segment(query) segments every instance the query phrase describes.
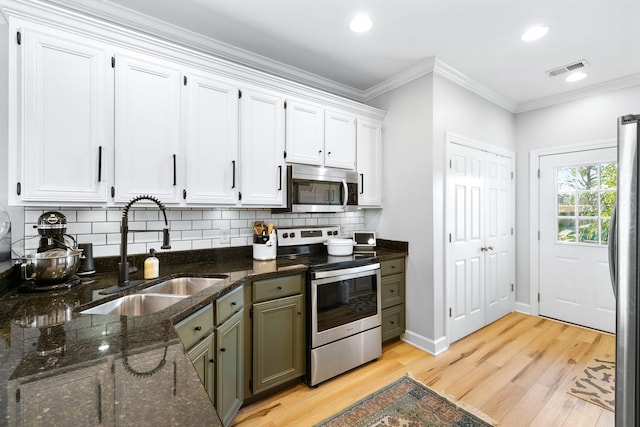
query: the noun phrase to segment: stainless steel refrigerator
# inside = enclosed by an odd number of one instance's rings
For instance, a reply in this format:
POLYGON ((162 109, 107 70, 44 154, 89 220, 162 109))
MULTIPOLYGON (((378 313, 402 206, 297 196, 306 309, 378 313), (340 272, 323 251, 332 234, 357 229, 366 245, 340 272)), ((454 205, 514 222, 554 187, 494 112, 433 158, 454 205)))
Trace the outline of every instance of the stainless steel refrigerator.
POLYGON ((640 324, 639 305, 640 267, 640 204, 638 189, 640 178, 638 155, 640 142, 639 133, 640 115, 628 115, 618 118, 618 176, 617 201, 612 218, 609 236, 609 257, 613 288, 616 296, 616 354, 615 423, 617 427, 640 426, 639 410, 640 402, 639 360, 640 324))

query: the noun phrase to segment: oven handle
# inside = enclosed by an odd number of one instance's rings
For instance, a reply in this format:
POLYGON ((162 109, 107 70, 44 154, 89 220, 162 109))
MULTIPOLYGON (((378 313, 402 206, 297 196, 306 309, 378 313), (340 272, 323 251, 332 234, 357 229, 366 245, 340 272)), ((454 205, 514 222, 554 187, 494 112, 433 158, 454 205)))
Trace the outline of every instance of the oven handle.
POLYGON ((380 270, 380 263, 374 263, 361 266, 341 269, 326 270, 320 271, 314 271, 311 273, 312 277, 312 280, 330 278, 349 276, 355 274, 370 272, 376 270, 380 270))

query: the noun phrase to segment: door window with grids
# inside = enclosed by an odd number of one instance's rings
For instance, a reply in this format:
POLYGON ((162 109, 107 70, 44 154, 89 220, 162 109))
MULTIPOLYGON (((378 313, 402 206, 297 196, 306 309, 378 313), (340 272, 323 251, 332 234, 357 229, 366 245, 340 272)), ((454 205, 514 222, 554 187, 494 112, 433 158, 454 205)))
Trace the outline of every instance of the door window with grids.
POLYGON ((610 220, 616 196, 617 178, 617 163, 602 163, 556 168, 556 184, 557 242, 564 243, 577 243, 606 245, 608 241, 609 228, 610 220))

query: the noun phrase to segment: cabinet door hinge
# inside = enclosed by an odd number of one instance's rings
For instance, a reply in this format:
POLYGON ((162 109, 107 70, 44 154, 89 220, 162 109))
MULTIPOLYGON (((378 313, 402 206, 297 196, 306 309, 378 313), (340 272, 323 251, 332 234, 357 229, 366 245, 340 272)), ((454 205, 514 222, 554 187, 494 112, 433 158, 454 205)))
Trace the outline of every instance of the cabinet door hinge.
POLYGON ((238 98, 241 99, 242 97, 242 91, 240 90, 238 90, 238 98))
POLYGON ((249 318, 251 318, 252 320, 253 316, 253 308, 250 308, 249 313, 249 318))
POLYGON ((252 380, 249 380, 249 386, 250 390, 253 390, 253 384, 252 380))
POLYGON ((111 60, 111 64, 112 68, 115 68, 115 56, 112 56, 111 60))
POLYGON ((452 161, 450 158, 449 164, 450 170, 452 167, 452 161))
POLYGON ((451 244, 452 240, 452 235, 453 234, 449 233, 449 241, 451 244))
POLYGON ((515 179, 514 178, 514 173, 515 172, 511 171, 511 180, 515 179))
POLYGON ((16 39, 17 45, 21 45, 21 33, 19 30, 16 35, 16 39))
POLYGON ((515 284, 511 283, 511 292, 514 292, 514 285, 515 284))
POLYGON ((538 242, 539 240, 540 242, 541 236, 541 234, 539 230, 537 233, 538 242))
POLYGON ((16 186, 16 191, 18 196, 21 195, 21 184, 19 181, 16 186))
POLYGON ((537 171, 537 177, 540 178, 541 177, 541 173, 539 168, 537 171))
POLYGON ((183 76, 183 82, 184 86, 187 86, 187 76, 183 76))
POLYGON ((542 294, 538 293, 537 298, 538 302, 542 301, 541 300, 541 295, 542 294))
POLYGON ((512 226, 511 230, 511 234, 513 237, 514 233, 514 229, 512 226))
POLYGON ((449 311, 449 317, 452 317, 452 309, 450 306, 449 311))
POLYGON ((19 403, 20 401, 21 396, 19 387, 17 390, 16 388, 16 402, 19 403))
POLYGON ((115 187, 112 186, 111 189, 111 196, 112 198, 115 197, 115 187))

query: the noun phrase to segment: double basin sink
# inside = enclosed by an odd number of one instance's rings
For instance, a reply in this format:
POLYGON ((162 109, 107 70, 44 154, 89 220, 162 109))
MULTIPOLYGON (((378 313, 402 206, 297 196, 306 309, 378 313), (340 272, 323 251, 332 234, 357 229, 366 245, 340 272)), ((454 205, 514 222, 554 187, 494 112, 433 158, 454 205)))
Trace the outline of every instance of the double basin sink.
POLYGON ((118 315, 129 316, 141 316, 151 314, 162 310, 180 301, 184 298, 194 295, 228 278, 228 275, 219 275, 212 277, 179 277, 167 280, 143 289, 134 294, 126 295, 121 297, 82 311, 79 313, 84 314, 118 315))

